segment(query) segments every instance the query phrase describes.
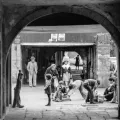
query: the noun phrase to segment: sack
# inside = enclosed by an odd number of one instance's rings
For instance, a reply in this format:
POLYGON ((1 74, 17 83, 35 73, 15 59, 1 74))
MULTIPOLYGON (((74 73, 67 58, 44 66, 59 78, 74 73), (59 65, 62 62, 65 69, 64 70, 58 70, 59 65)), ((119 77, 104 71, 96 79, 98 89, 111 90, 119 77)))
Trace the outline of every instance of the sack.
POLYGON ((102 95, 98 95, 98 101, 99 103, 103 103, 104 101, 104 96, 102 95))

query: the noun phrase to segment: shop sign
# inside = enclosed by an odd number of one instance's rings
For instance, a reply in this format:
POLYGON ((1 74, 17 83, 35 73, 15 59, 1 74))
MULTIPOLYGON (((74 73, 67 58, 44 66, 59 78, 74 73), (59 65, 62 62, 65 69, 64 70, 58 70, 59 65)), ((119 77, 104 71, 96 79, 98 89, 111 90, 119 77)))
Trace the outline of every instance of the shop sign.
POLYGON ((47 41, 50 42, 54 42, 61 41, 65 41, 65 34, 51 34, 51 38, 47 41))

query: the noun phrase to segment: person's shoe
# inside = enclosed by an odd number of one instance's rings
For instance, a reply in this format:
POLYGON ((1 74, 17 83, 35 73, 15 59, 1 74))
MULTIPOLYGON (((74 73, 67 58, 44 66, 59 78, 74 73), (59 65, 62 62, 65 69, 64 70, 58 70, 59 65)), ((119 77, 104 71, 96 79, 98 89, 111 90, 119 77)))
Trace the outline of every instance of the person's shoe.
POLYGON ((48 105, 44 105, 47 106, 51 106, 51 104, 46 104, 48 105))
POLYGON ((25 106, 21 105, 20 104, 19 108, 23 108, 25 106))
POLYGON ((89 100, 85 100, 86 103, 91 101, 89 101, 89 100))
POLYGON ((97 104, 94 102, 90 102, 90 104, 97 104))
POLYGON ((15 106, 12 106, 12 108, 15 108, 15 106))

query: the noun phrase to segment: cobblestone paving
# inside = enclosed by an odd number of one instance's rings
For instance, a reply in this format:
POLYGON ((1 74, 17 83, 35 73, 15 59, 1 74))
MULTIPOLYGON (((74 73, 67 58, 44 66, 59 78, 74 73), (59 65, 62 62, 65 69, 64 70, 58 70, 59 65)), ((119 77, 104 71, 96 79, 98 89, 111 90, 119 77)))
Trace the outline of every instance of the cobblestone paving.
POLYGON ((46 101, 47 103, 47 98, 42 96, 44 96, 44 94, 42 94, 39 98, 38 96, 38 92, 35 92, 40 88, 35 88, 34 90, 24 88, 22 92, 22 99, 25 106, 26 107, 21 109, 17 108, 11 108, 9 112, 7 114, 4 120, 118 120, 117 118, 118 114, 117 109, 117 104, 106 103, 100 104, 91 105, 89 104, 85 104, 83 99, 81 97, 77 97, 80 96, 78 90, 72 97, 72 101, 56 102, 52 102, 52 106, 45 106, 46 101), (30 95, 29 93, 28 95, 28 91, 31 92, 33 97, 31 99, 30 95), (32 91, 29 91, 30 90, 32 91), (36 96, 38 97, 35 97, 36 96))

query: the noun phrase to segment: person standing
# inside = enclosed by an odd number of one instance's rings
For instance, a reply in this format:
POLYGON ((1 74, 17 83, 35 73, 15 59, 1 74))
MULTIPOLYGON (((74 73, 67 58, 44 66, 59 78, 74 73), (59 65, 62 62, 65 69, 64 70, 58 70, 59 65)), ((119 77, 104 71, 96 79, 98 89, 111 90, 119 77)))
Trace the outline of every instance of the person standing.
POLYGON ((79 56, 78 54, 76 57, 75 67, 76 65, 76 69, 77 71, 77 67, 79 71, 79 65, 80 61, 79 56))
POLYGON ((47 68, 46 73, 45 71, 45 76, 47 74, 51 74, 52 76, 51 85, 51 89, 52 97, 53 97, 56 90, 57 90, 58 82, 58 75, 59 77, 58 72, 56 68, 56 65, 55 64, 51 64, 51 66, 47 68))
POLYGON ((14 89, 14 97, 13 106, 11 107, 15 108, 17 104, 17 107, 21 108, 25 107, 19 103, 21 103, 20 94, 21 86, 22 82, 21 84, 23 77, 23 75, 20 69, 19 71, 17 81, 16 87, 14 89))
POLYGON ((72 78, 70 64, 69 63, 69 59, 67 58, 65 59, 64 60, 64 64, 62 66, 62 77, 66 87, 68 87, 71 77, 72 78))
POLYGON ((35 57, 33 56, 32 55, 31 60, 32 61, 28 62, 27 69, 29 73, 29 86, 31 87, 33 87, 31 86, 36 87, 36 81, 38 68, 37 63, 35 60, 35 57), (33 81, 32 82, 32 80, 33 80, 33 81))
POLYGON ((65 51, 64 56, 62 60, 63 65, 65 61, 67 58, 69 65, 70 63, 70 59, 68 55, 68 52, 66 52, 65 51))
POLYGON ((95 104, 94 99, 94 93, 97 88, 100 84, 100 81, 99 80, 91 79, 86 79, 83 84, 84 87, 88 92, 86 99, 86 102, 90 102, 90 104, 95 104))
POLYGON ((50 74, 45 74, 45 82, 46 84, 44 89, 46 94, 47 94, 48 98, 48 104, 45 106, 51 106, 51 85, 52 75, 50 74))

